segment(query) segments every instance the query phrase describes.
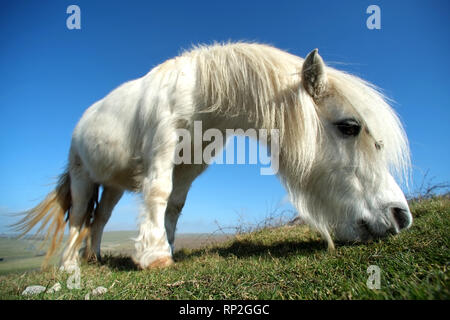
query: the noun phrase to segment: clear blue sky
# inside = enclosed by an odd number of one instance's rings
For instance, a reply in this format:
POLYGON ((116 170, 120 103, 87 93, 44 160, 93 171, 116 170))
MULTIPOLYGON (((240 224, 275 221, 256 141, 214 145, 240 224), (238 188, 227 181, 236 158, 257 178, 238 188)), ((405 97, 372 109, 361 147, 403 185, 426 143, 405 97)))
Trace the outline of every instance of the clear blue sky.
MULTIPOLYGON (((0 213, 23 210, 33 206, 54 187, 50 184, 65 166, 72 130, 85 109, 123 82, 143 76, 153 67, 194 44, 233 40, 248 40, 268 43, 303 57, 316 46, 327 63, 356 74, 378 85, 396 102, 395 107, 404 122, 411 146, 414 184, 419 185, 426 170, 437 181, 450 181, 449 162, 450 76, 450 44, 449 1, 299 1, 245 1, 241 0, 213 1, 42 1, 4 0, 0 7, 0 213), (67 30, 66 25, 66 7, 76 3, 81 9, 81 30, 67 30), (381 30, 369 30, 366 26, 366 7, 376 3, 381 9, 381 30)), ((258 166, 240 165, 215 165, 194 182, 179 224, 179 232, 207 232, 217 230, 216 219, 221 226, 237 225, 241 213, 244 220, 254 222, 262 218, 285 197, 285 192, 275 176, 260 176, 258 166)), ((136 224, 138 199, 134 196, 125 196, 119 204, 107 226, 109 230, 134 229, 136 224)), ((12 220, 0 216, 0 232, 6 232, 5 224, 12 220)))

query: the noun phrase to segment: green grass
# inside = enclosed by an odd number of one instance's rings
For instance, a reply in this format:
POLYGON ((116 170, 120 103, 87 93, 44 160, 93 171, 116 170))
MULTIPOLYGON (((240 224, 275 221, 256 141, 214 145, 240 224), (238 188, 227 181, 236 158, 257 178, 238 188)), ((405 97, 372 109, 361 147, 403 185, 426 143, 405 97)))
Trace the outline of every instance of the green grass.
POLYGON ((81 289, 68 290, 66 286, 68 275, 53 268, 44 272, 37 271, 0 276, 0 299, 25 299, 20 294, 27 286, 39 284, 50 287, 58 280, 64 288, 55 294, 44 293, 30 298, 35 299, 83 299, 88 292, 98 286, 105 286, 109 291, 99 299, 450 299, 449 267, 450 257, 449 243, 450 227, 450 201, 448 197, 436 197, 432 199, 411 203, 411 207, 415 220, 412 228, 396 236, 362 245, 337 246, 336 252, 332 254, 327 252, 325 243, 305 226, 288 226, 262 230, 238 236, 229 241, 202 249, 178 251, 175 256, 176 265, 165 269, 138 271, 127 256, 106 256, 102 265, 83 265, 81 269, 81 289), (366 284, 368 278, 367 269, 372 264, 381 268, 381 288, 377 290, 369 289, 366 284))

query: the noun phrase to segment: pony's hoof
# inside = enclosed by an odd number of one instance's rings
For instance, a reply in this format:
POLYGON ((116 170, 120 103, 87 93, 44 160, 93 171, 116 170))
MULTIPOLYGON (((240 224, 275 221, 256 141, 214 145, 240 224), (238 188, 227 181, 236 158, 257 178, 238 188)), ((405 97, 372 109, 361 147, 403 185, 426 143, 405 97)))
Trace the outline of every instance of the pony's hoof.
POLYGON ((91 255, 90 255, 86 257, 85 258, 85 262, 89 264, 101 264, 102 262, 101 256, 98 256, 94 254, 93 254, 91 255))
POLYGON ((85 262, 89 264, 92 264, 101 263, 101 258, 100 254, 97 254, 90 250, 84 250, 81 255, 82 257, 83 262, 85 262))
POLYGON ((167 267, 174 264, 174 262, 172 258, 170 257, 163 257, 156 260, 146 267, 148 268, 146 269, 162 268, 167 267))
POLYGON ((140 263, 136 263, 139 268, 143 270, 148 269, 153 269, 169 267, 169 266, 174 264, 174 263, 173 259, 169 256, 165 256, 167 257, 162 257, 157 259, 153 261, 147 265, 144 265, 140 263))

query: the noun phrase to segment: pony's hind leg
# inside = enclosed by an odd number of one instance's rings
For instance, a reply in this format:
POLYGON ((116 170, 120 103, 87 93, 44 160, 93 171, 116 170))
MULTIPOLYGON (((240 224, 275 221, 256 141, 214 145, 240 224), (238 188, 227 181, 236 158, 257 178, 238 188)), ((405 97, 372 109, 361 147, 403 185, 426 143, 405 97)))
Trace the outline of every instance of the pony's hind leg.
POLYGON ((99 261, 101 260, 100 249, 101 245, 101 241, 104 228, 109 219, 114 208, 122 196, 123 194, 123 190, 114 187, 104 186, 104 187, 99 204, 95 211, 94 215, 94 219, 91 226, 90 235, 90 240, 85 248, 84 257, 87 261, 93 259, 99 261))
POLYGON ((70 183, 72 203, 72 207, 69 214, 69 235, 68 242, 62 256, 61 267, 67 271, 74 267, 78 266, 79 249, 89 230, 83 226, 91 213, 88 210, 90 201, 93 201, 96 186, 89 177, 87 173, 83 171, 78 167, 70 171, 70 183))

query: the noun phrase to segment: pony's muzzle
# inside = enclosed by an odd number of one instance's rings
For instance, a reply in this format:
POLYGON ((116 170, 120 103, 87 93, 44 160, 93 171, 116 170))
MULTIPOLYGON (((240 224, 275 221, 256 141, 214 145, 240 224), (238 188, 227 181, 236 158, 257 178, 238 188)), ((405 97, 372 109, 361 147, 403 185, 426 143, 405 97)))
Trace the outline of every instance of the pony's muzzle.
POLYGON ((357 227, 359 231, 359 241, 365 242, 374 239, 379 239, 384 238, 390 235, 394 235, 411 226, 413 218, 408 207, 398 203, 394 203, 387 207, 384 215, 384 219, 376 221, 371 221, 364 219, 357 220, 357 227))

